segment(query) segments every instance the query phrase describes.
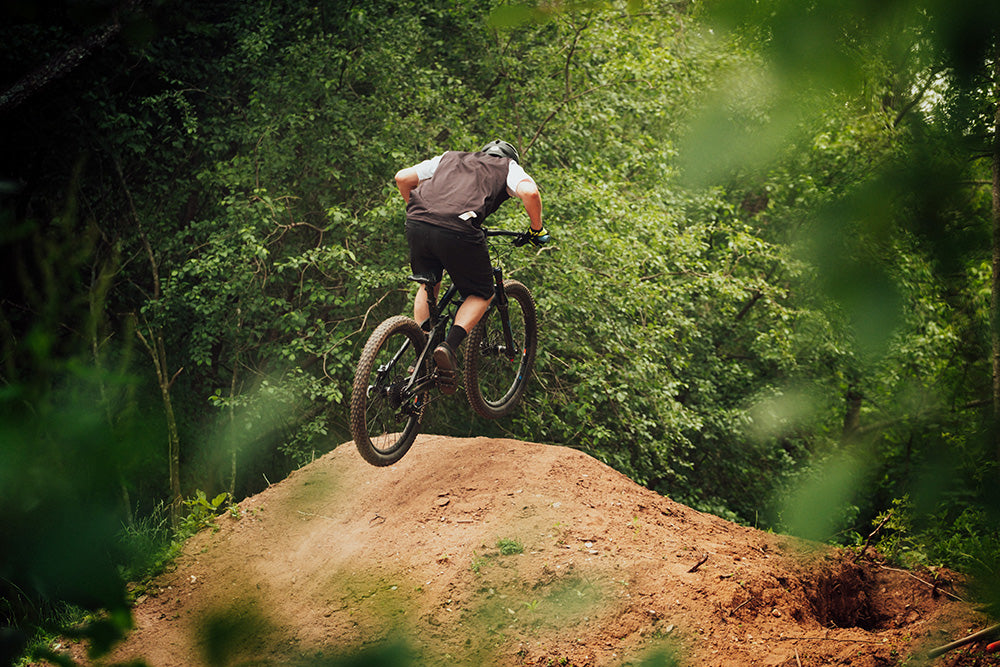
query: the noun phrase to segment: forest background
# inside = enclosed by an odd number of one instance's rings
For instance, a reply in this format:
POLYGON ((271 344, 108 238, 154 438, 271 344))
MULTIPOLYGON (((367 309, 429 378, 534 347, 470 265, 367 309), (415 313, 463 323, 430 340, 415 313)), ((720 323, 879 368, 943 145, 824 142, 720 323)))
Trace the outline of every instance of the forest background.
MULTIPOLYGON (((105 610, 88 632, 115 634, 129 622, 124 582, 158 566, 203 519, 349 439, 346 401, 360 347, 381 318, 409 310, 403 204, 391 182, 395 170, 446 150, 471 150, 496 137, 513 141, 542 190, 550 246, 513 257, 508 271, 531 287, 541 314, 537 370, 523 407, 510 420, 482 422, 459 400, 435 404, 424 431, 459 435, 499 435, 578 448, 678 502, 748 525, 837 543, 860 544, 877 525, 881 548, 903 564, 945 565, 977 576, 980 600, 992 605, 996 592, 999 380, 996 315, 1000 266, 1000 69, 996 4, 937 0, 704 2, 663 0, 524 5, 484 0, 218 1, 163 0, 31 2, 6 2, 0 20, 0 521, 0 622, 4 655, 19 655, 29 630, 73 609, 105 610)), ((524 213, 509 203, 492 220, 498 227, 525 228, 524 213)))

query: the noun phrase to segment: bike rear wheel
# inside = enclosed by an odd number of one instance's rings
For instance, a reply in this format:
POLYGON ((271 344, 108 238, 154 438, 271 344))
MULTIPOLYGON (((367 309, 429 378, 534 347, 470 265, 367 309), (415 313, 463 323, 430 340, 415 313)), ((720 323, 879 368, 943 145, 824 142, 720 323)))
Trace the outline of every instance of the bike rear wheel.
POLYGON ((408 451, 418 432, 428 397, 426 391, 413 395, 405 395, 404 390, 416 364, 417 358, 426 344, 426 335, 412 319, 404 316, 394 316, 381 323, 368 339, 357 368, 352 390, 351 407, 351 432, 358 451, 365 460, 374 466, 386 466, 395 463, 408 451))
POLYGON ((504 289, 507 295, 509 318, 514 346, 509 351, 506 347, 500 313, 496 307, 491 308, 470 333, 466 343, 465 384, 470 405, 477 414, 492 419, 507 416, 515 409, 523 394, 533 367, 537 348, 537 323, 535 306, 528 288, 516 280, 504 280, 504 289))

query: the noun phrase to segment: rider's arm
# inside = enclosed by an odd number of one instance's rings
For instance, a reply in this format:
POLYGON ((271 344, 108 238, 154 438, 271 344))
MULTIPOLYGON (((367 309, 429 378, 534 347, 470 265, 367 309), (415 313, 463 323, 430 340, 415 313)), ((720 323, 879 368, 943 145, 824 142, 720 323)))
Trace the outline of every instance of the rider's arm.
POLYGON ((401 170, 396 173, 395 178, 397 186, 404 200, 409 204, 410 193, 419 185, 421 181, 429 179, 434 175, 443 155, 443 153, 433 158, 423 161, 412 167, 406 168, 401 170))
POLYGON ((529 218, 531 229, 535 231, 543 230, 542 217, 542 206, 537 184, 516 161, 510 160, 508 167, 507 182, 508 194, 520 198, 529 218))
POLYGON ((410 192, 420 183, 420 179, 416 167, 409 167, 401 170, 396 173, 395 178, 396 184, 399 191, 404 200, 409 204, 410 192))
POLYGON ((531 228, 538 231, 543 229, 542 218, 542 204, 539 192, 536 184, 531 178, 520 180, 515 191, 516 196, 520 198, 530 221, 531 228))

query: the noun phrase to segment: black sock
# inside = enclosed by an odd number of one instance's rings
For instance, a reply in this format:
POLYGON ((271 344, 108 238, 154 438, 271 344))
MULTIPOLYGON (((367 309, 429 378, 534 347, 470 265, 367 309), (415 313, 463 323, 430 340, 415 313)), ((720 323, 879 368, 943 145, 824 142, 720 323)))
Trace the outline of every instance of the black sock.
POLYGON ((458 325, 453 325, 450 329, 447 335, 446 341, 453 351, 457 351, 460 345, 467 335, 466 329, 458 325))

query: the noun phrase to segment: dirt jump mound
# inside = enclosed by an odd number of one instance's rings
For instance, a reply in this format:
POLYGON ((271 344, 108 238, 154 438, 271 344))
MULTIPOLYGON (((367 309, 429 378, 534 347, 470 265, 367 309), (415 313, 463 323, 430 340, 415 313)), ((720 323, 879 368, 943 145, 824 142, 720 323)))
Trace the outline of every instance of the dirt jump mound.
POLYGON ((151 666, 336 664, 336 658, 368 651, 384 663, 427 665, 619 665, 623 664, 746 665, 895 665, 918 650, 945 643, 984 624, 984 620, 915 576, 845 552, 806 550, 793 540, 739 526, 688 508, 639 486, 593 458, 572 449, 496 439, 421 436, 405 459, 387 469, 368 466, 349 442, 239 506, 239 512, 220 517, 218 531, 204 531, 189 542, 174 569, 148 586, 135 605, 137 628, 115 656, 118 661, 141 657, 151 666))

